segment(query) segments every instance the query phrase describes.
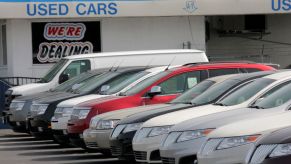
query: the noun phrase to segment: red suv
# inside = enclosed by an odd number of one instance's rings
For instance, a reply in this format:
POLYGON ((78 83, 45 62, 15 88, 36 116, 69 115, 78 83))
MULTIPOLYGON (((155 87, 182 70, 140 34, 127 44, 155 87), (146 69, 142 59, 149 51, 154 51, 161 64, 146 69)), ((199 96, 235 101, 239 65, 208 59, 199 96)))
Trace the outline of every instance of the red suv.
POLYGON ((99 114, 111 111, 127 108, 145 105, 161 103, 165 103, 170 101, 197 83, 207 78, 221 75, 252 72, 261 71, 274 70, 274 68, 262 64, 250 63, 208 63, 204 64, 189 64, 171 69, 168 69, 141 82, 124 93, 122 93, 118 96, 112 96, 89 101, 82 103, 75 107, 73 114, 68 123, 68 135, 70 139, 70 142, 76 146, 85 148, 85 144, 82 138, 83 131, 88 128, 91 118, 99 114))

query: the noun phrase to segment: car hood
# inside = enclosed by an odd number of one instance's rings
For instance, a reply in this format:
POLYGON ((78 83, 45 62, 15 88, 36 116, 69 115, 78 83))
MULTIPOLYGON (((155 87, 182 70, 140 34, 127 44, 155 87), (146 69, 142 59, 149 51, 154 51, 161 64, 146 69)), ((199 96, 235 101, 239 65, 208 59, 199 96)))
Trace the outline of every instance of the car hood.
POLYGON ((171 104, 157 104, 155 105, 151 105, 135 107, 122 110, 113 111, 111 112, 105 113, 106 115, 101 114, 99 118, 101 118, 103 120, 112 120, 110 119, 116 120, 120 120, 124 118, 132 115, 138 113, 146 111, 153 110, 161 108, 163 108, 171 106, 171 104))
POLYGON ((161 126, 174 125, 182 122, 187 120, 203 116, 220 112, 226 111, 231 109, 220 106, 204 105, 205 106, 193 107, 189 109, 178 111, 155 117, 145 122, 142 126, 143 127, 152 127, 161 126))
POLYGON ((78 96, 82 96, 78 94, 75 94, 67 92, 62 92, 56 95, 51 95, 40 99, 34 100, 33 101, 34 104, 49 104, 55 102, 60 101, 74 97, 78 96))
POLYGON ((276 108, 265 110, 250 108, 240 108, 238 109, 230 110, 223 112, 221 112, 204 116, 187 120, 178 124, 177 124, 171 128, 171 131, 185 131, 203 129, 207 129, 212 128, 214 129, 219 127, 230 123, 235 122, 238 120, 242 120, 261 117, 275 114, 284 112, 286 111, 282 108, 276 108))
POLYGON ((12 101, 16 100, 14 101, 28 101, 37 100, 51 96, 56 96, 54 95, 62 94, 62 92, 52 92, 48 91, 46 92, 37 93, 30 95, 17 97, 12 101))
POLYGON ((291 121, 290 116, 291 118, 291 113, 289 112, 286 112, 278 114, 272 115, 256 118, 239 121, 223 126, 212 132, 209 136, 211 138, 220 138, 236 136, 245 136, 250 135, 263 134, 262 135, 275 130, 286 127, 291 126, 291 121))
POLYGON ((107 97, 110 95, 103 95, 91 94, 89 95, 82 96, 80 97, 72 98, 68 100, 63 101, 57 105, 59 106, 57 107, 72 107, 81 103, 95 99, 104 98, 102 97, 107 97))
POLYGON ((187 104, 167 104, 168 106, 158 108, 154 110, 149 110, 145 111, 135 114, 129 116, 123 119, 118 123, 121 124, 130 124, 135 123, 144 122, 154 117, 162 115, 167 113, 172 112, 179 110, 183 110, 191 107, 191 105, 187 104))
POLYGON ((49 83, 33 83, 31 84, 27 84, 23 85, 10 88, 8 89, 13 91, 12 94, 15 95, 24 95, 22 96, 30 95, 36 93, 47 91, 50 89, 51 89, 48 84, 49 83))

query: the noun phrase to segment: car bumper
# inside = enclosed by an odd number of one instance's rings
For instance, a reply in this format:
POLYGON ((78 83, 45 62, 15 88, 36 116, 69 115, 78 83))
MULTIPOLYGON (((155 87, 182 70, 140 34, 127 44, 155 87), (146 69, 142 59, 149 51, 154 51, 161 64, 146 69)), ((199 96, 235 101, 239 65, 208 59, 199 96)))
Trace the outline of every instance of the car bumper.
POLYGON ((30 131, 27 129, 26 122, 26 121, 17 122, 11 121, 9 121, 9 124, 14 132, 23 133, 27 133, 30 131))
POLYGON ((74 120, 70 122, 70 120, 67 125, 69 126, 67 127, 68 133, 75 134, 83 134, 84 131, 88 128, 89 128, 89 125, 86 124, 85 120, 74 120))
POLYGON ((109 139, 111 132, 111 130, 98 130, 88 129, 84 131, 83 136, 84 136, 84 140, 88 148, 99 149, 105 149, 110 150, 110 146, 109 139))
POLYGON ((60 117, 62 118, 58 118, 56 119, 52 118, 51 125, 52 129, 55 130, 66 130, 68 127, 68 123, 70 118, 68 117, 60 117))
POLYGON ((110 147, 112 155, 118 157, 119 159, 128 160, 134 160, 134 155, 132 147, 132 143, 134 135, 135 135, 136 131, 131 131, 133 132, 123 133, 119 134, 117 138, 110 138, 110 147))
POLYGON ((52 130, 53 137, 54 137, 57 142, 58 140, 58 143, 68 144, 70 143, 69 138, 67 134, 67 131, 65 130, 52 130))
POLYGON ((160 153, 163 163, 176 164, 193 164, 197 159, 197 153, 200 149, 204 142, 205 143, 207 141, 205 137, 178 143, 172 143, 167 145, 165 144, 159 148, 160 152, 160 153))
POLYGON ((291 159, 291 155, 287 155, 289 156, 285 156, 274 158, 270 158, 266 159, 261 163, 264 164, 290 164, 291 159))
POLYGON ((83 139, 83 133, 70 133, 68 134, 69 140, 70 142, 73 146, 78 147, 85 149, 87 148, 85 143, 83 139))
POLYGON ((162 135, 158 135, 160 136, 149 137, 140 139, 136 141, 137 140, 133 140, 133 147, 135 159, 137 162, 148 163, 162 163, 159 150, 159 147, 161 143, 164 136, 162 135))
POLYGON ((29 118, 28 123, 30 124, 26 126, 30 127, 29 128, 30 132, 34 137, 39 138, 47 139, 51 139, 53 138, 53 134, 51 128, 50 122, 49 122, 45 120, 40 117, 32 117, 34 118, 29 118))
POLYGON ((246 164, 249 162, 251 155, 255 148, 254 144, 247 144, 245 145, 244 145, 227 149, 217 150, 216 150, 209 152, 205 155, 200 153, 197 155, 199 164, 210 164, 208 163, 215 164, 235 164, 233 163, 242 164, 246 164))

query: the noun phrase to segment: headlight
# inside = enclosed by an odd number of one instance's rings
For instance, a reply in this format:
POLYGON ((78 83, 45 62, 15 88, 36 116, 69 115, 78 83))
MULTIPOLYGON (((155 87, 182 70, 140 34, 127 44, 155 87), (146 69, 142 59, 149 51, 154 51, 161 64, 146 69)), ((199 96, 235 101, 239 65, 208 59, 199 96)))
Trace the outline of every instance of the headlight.
POLYGON ((161 135, 169 133, 171 126, 163 126, 161 127, 156 127, 152 129, 148 136, 148 137, 152 137, 161 135))
POLYGON ((63 108, 62 116, 65 117, 70 117, 71 116, 73 112, 73 108, 68 108, 70 107, 66 108, 63 108))
POLYGON ((291 144, 280 144, 276 146, 276 147, 272 152, 269 157, 274 158, 272 157, 277 157, 281 156, 290 155, 291 153, 291 144))
POLYGON ((217 150, 225 149, 239 146, 255 142, 258 138, 261 135, 254 135, 250 136, 245 136, 235 137, 227 138, 223 139, 223 140, 219 145, 217 148, 217 150))
POLYGON ((102 130, 109 129, 113 129, 117 124, 119 120, 102 120, 101 122, 100 120, 97 126, 97 129, 102 130))
POLYGON ((92 118, 90 122, 90 126, 89 124, 90 129, 96 129, 97 127, 97 125, 100 120, 100 118, 99 118, 95 116, 95 117, 92 118))
POLYGON ((137 123, 133 124, 127 124, 124 130, 123 129, 123 133, 132 132, 132 131, 136 131, 140 128, 143 123, 137 123))
POLYGON ((31 112, 36 113, 34 114, 39 115, 44 114, 48 107, 48 104, 33 104, 31 108, 31 112))
POLYGON ((23 110, 22 109, 24 105, 26 103, 22 101, 12 101, 12 103, 10 105, 10 109, 13 109, 17 111, 23 110))
POLYGON ((179 143, 177 142, 182 142, 192 140, 203 137, 206 137, 210 132, 214 130, 215 129, 203 129, 205 130, 201 130, 187 131, 183 132, 179 137, 176 142, 179 143))
POLYGON ((91 109, 92 108, 75 108, 73 111, 73 115, 77 116, 79 120, 80 119, 85 119, 89 113, 91 109))

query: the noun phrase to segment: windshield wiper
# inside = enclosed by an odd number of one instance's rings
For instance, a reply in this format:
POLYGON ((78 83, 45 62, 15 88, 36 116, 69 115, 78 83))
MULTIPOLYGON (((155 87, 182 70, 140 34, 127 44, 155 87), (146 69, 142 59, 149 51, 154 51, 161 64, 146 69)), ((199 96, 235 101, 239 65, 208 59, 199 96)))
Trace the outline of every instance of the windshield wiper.
POLYGON ((253 105, 248 108, 250 108, 263 109, 265 108, 257 105, 253 105))
POLYGON ((227 106, 227 105, 221 102, 216 102, 218 103, 214 103, 214 105, 223 106, 227 106))
POLYGON ((121 92, 120 94, 119 92, 119 96, 127 96, 125 92, 121 92))

